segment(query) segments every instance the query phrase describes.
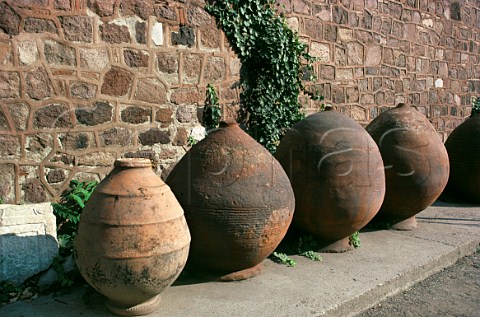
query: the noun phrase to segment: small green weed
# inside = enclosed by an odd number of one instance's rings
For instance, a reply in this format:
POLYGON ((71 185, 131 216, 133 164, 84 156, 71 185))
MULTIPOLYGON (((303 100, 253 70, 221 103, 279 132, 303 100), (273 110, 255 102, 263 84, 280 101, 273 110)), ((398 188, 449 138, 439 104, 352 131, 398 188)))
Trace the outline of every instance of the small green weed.
POLYGON ((3 204, 4 202, 2 198, 0 196, 0 204, 3 204))
POLYGON ((323 260, 321 256, 318 252, 312 251, 318 249, 318 243, 313 236, 311 236, 305 235, 307 236, 302 236, 299 238, 298 245, 298 252, 299 254, 308 258, 315 261, 321 261, 323 260))
POLYGON ((274 253, 270 256, 272 260, 278 263, 280 263, 291 267, 295 267, 296 265, 296 261, 290 258, 287 254, 278 252, 272 252, 274 253))
POLYGON ((359 233, 358 231, 354 233, 349 237, 349 244, 353 246, 355 248, 359 248, 361 244, 361 242, 359 237, 359 233))
POLYGON ((187 144, 190 146, 192 146, 198 143, 198 141, 191 135, 189 136, 188 136, 187 140, 187 144))

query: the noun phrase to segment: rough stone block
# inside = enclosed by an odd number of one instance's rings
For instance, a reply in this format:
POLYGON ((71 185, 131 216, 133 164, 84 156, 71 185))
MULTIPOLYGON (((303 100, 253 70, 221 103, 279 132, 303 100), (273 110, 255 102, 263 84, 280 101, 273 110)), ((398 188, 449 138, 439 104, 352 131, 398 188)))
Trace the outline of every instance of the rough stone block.
POLYGON ((159 46, 163 45, 163 24, 161 23, 155 23, 153 27, 152 28, 152 35, 151 33, 152 40, 155 45, 159 46))
POLYGON ((176 146, 182 146, 187 145, 187 143, 189 132, 187 128, 183 127, 179 127, 176 134, 172 144, 176 146))
POLYGON ((160 143, 161 144, 168 144, 170 141, 170 133, 167 131, 163 131, 156 128, 153 128, 145 132, 139 134, 139 139, 141 144, 144 145, 152 145, 160 143))
POLYGON ((91 107, 79 107, 75 110, 75 114, 78 122, 85 125, 90 126, 98 125, 112 120, 113 108, 108 102, 102 101, 98 101, 91 107))
POLYGON ((10 160, 15 159, 19 159, 20 157, 20 142, 19 137, 10 135, 0 135, 0 158, 10 160))
POLYGON ((127 26, 110 23, 111 24, 104 24, 100 26, 102 40, 109 43, 114 44, 126 43, 130 42, 130 34, 127 26))
MULTIPOLYGON (((77 151, 87 149, 95 145, 95 142, 93 133, 72 133, 70 132, 66 134, 59 134, 59 138, 60 144, 62 148, 68 150, 77 151)), ((47 179, 48 181, 48 174, 47 179)))
POLYGON ((22 65, 28 65, 32 64, 37 61, 39 57, 39 53, 35 41, 26 41, 18 43, 18 46, 19 60, 22 65))
POLYGON ((50 104, 38 109, 35 113, 33 117, 33 124, 35 128, 63 128, 71 126, 71 120, 69 114, 70 110, 68 106, 63 104, 50 104))
POLYGON ((71 41, 92 42, 93 38, 93 27, 92 18, 87 16, 66 16, 61 19, 63 28, 65 34, 65 38, 71 41))
POLYGON ((138 81, 136 90, 135 95, 135 100, 143 101, 151 103, 162 104, 167 101, 167 94, 165 86, 157 79, 142 79, 138 81))
POLYGON ((211 28, 209 28, 201 31, 201 45, 206 48, 215 49, 216 49, 220 48, 221 42, 221 37, 218 30, 211 28))
POLYGON ((1 109, 0 112, 0 131, 7 131, 11 128, 10 127, 8 123, 7 119, 4 112, 1 109))
POLYGON ((76 66, 75 49, 67 46, 61 43, 49 40, 44 42, 44 52, 47 63, 51 64, 71 66, 76 66))
POLYGON ((136 22, 135 27, 135 36, 137 43, 144 44, 146 43, 145 32, 146 34, 146 23, 142 22, 136 22))
POLYGON ((206 82, 214 82, 220 80, 224 78, 226 72, 226 68, 225 61, 223 57, 219 57, 209 56, 205 67, 205 71, 204 78, 206 82))
POLYGON ((133 80, 133 75, 129 72, 120 68, 116 67, 112 67, 105 75, 101 91, 104 94, 115 96, 122 96, 128 93, 133 80))
POLYGON ((198 55, 194 54, 185 54, 183 58, 183 73, 184 77, 183 79, 183 83, 187 84, 188 83, 192 84, 193 83, 198 83, 200 71, 201 69, 201 62, 203 58, 198 55))
POLYGON ((91 10, 99 16, 102 17, 109 16, 113 15, 114 12, 115 0, 92 0, 87 2, 89 9, 91 10))
POLYGON ((123 122, 134 124, 140 124, 149 122, 151 117, 151 109, 147 108, 144 108, 136 106, 130 106, 132 107, 127 107, 123 110, 121 112, 121 118, 123 122))
POLYGON ((17 72, 0 72, 0 98, 14 98, 19 96, 20 88, 20 78, 17 72))
POLYGON ((40 33, 45 32, 57 34, 57 29, 54 22, 53 21, 48 19, 32 18, 27 18, 25 22, 24 30, 27 32, 32 33, 40 33))
POLYGON ((195 26, 201 27, 203 26, 207 26, 211 24, 212 18, 210 14, 208 13, 202 8, 198 6, 191 6, 187 11, 187 19, 189 23, 195 26))
POLYGON ((54 0, 54 8, 58 10, 60 10, 67 11, 71 9, 71 5, 70 0, 54 0))
MULTIPOLYGON (((90 153, 76 157, 76 161, 77 165, 82 166, 113 166, 116 156, 114 153, 106 152, 92 152, 94 153, 90 153)), ((77 174, 75 174, 74 178, 78 180, 82 180, 81 179, 77 174)))
POLYGON ((24 202, 29 203, 41 203, 47 201, 47 192, 44 186, 38 178, 28 178, 23 182, 22 186, 23 194, 23 198, 24 202))
POLYGON ((83 99, 85 100, 94 98, 96 94, 97 90, 97 86, 93 84, 88 83, 86 82, 76 81, 70 83, 70 95, 72 98, 76 98, 83 99))
POLYGON ((171 35, 171 41, 172 45, 185 45, 189 47, 192 47, 195 43, 195 35, 194 31, 191 27, 187 26, 181 26, 179 32, 172 32, 171 35))
POLYGON ((156 115, 155 121, 163 123, 171 123, 173 120, 173 111, 169 108, 162 108, 157 110, 156 115))
POLYGON ((53 258, 58 254, 58 245, 56 235, 56 220, 50 203, 40 203, 42 204, 20 205, 0 205, 0 280, 7 280, 16 283, 20 283, 32 276, 48 268, 52 262, 53 258))
POLYGON ((16 35, 19 33, 20 17, 7 3, 3 2, 0 5, 0 29, 4 31, 7 34, 12 35, 16 35))
POLYGON ((112 128, 100 133, 99 137, 101 145, 105 147, 112 146, 126 146, 131 145, 131 141, 132 135, 131 131, 125 128, 117 127, 119 128, 112 128))
POLYGON ((330 60, 330 46, 322 43, 314 42, 312 42, 311 47, 311 52, 310 52, 312 56, 317 57, 319 62, 329 62, 330 60))
POLYGON ((109 62, 108 53, 106 49, 86 48, 80 48, 79 52, 80 54, 80 66, 99 71, 103 69, 109 62))
POLYGON ((41 100, 51 96, 54 91, 53 86, 46 70, 43 66, 41 66, 29 71, 26 75, 26 90, 29 97, 36 100, 41 100))
POLYGON ((0 164, 0 197, 4 203, 11 203, 15 201, 15 166, 12 164, 0 164))
POLYGON ((176 89, 172 91, 171 98, 171 102, 178 105, 183 104, 193 104, 197 103, 200 98, 199 94, 197 89, 191 89, 179 88, 181 89, 176 89))
POLYGON ((139 50, 126 49, 123 53, 124 57, 125 64, 130 67, 148 67, 149 59, 149 54, 146 52, 139 50))
POLYGON ((36 133, 38 134, 27 135, 25 139, 25 153, 26 159, 32 161, 39 162, 46 158, 53 148, 53 142, 54 144, 53 138, 51 134, 43 133, 36 133))

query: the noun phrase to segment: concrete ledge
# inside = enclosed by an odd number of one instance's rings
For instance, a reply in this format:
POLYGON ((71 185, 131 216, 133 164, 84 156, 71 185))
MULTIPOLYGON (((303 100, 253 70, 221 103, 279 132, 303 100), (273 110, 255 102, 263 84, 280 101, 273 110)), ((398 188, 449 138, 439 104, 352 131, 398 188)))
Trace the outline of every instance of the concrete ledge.
MULTIPOLYGON (((297 266, 292 269, 266 260, 264 273, 250 280, 229 283, 193 281, 179 281, 162 294, 162 301, 159 310, 150 316, 210 316, 290 316, 353 316, 374 305, 386 297, 399 292, 452 264, 460 258, 475 251, 480 242, 480 207, 438 204, 419 214, 419 228, 412 232, 403 232, 386 230, 365 232, 360 234, 362 246, 354 251, 342 254, 323 254, 324 262, 314 262, 302 257, 294 257, 297 261, 297 266)), ((85 295, 87 287, 79 287, 69 294, 54 298, 53 296, 42 297, 30 303, 19 302, 0 308, 0 316, 78 316, 112 316, 105 308, 99 295, 85 295)))
POLYGON ((52 262, 53 258, 58 254, 58 245, 56 235, 56 220, 50 203, 42 203, 38 204, 16 205, 0 204, 0 281, 7 280, 16 283, 20 283, 32 276, 48 268, 52 262))

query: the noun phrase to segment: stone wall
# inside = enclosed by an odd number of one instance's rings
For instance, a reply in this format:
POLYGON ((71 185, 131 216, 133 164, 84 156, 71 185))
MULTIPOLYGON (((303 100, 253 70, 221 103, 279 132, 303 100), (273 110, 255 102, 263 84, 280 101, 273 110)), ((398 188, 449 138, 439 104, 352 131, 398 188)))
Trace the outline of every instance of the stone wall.
MULTIPOLYGON (((298 0, 278 0, 279 7, 286 13, 289 25, 298 32, 310 48, 310 52, 320 60, 316 66, 317 82, 313 85, 325 96, 326 102, 336 105, 343 112, 365 125, 383 111, 401 102, 410 103, 427 116, 444 139, 471 112, 471 96, 480 95, 480 0, 453 1, 449 0, 323 0, 318 1, 298 0)), ((309 101, 309 110, 314 112, 317 105, 309 101)))
MULTIPOLYGON (((223 33, 216 28, 214 19, 203 10, 204 0, 0 0, 0 198, 9 203, 40 202, 56 199, 71 179, 101 179, 110 169, 115 158, 138 156, 151 158, 157 163, 157 173, 165 176, 169 169, 188 149, 187 140, 192 128, 199 127, 207 83, 213 83, 219 91, 226 116, 233 115, 238 99, 239 60, 234 56, 223 33)), ((310 85, 325 96, 325 102, 336 105, 340 110, 363 124, 399 102, 411 103, 431 120, 443 138, 471 112, 471 96, 480 95, 480 2, 476 0, 449 1, 419 0, 390 1, 386 0, 278 0, 278 8, 286 13, 288 23, 309 46, 310 52, 319 58, 314 67, 318 80, 310 85)), ((304 99, 308 112, 317 111, 319 104, 304 99)))
POLYGON ((153 159, 157 164, 158 173, 162 174, 185 153, 191 128, 200 126, 201 109, 196 109, 204 102, 206 83, 213 83, 219 91, 223 103, 228 104, 238 99, 238 92, 233 86, 238 77, 240 63, 231 51, 221 31, 216 28, 214 19, 202 9, 203 1, 101 0, 13 0, 0 2, 0 85, 0 197, 8 203, 40 202, 56 199, 72 178, 81 180, 100 179, 110 170, 115 158, 139 156, 153 159))

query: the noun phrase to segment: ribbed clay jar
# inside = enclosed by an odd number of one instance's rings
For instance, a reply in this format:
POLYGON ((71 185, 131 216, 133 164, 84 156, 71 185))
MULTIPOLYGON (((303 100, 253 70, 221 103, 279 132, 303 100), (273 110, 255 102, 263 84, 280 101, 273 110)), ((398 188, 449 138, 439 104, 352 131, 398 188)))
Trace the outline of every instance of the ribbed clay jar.
POLYGON ((398 106, 382 113, 369 124, 366 129, 377 143, 384 161, 386 178, 386 193, 384 202, 375 220, 387 222, 395 229, 402 230, 413 230, 417 227, 415 215, 431 205, 441 194, 447 183, 449 172, 449 162, 447 152, 443 143, 434 128, 426 117, 413 108, 405 104, 399 104, 398 106))
POLYGON ((261 269, 261 262, 273 252, 283 238, 291 222, 294 208, 294 195, 288 178, 280 165, 269 152, 241 129, 236 123, 228 124, 222 122, 219 129, 209 133, 207 137, 191 148, 174 168, 166 181, 183 207, 192 237, 189 262, 199 269, 208 272, 224 281, 245 279, 258 274, 261 269))
POLYGON ((126 316, 143 315, 153 312, 158 306, 160 299, 159 294, 175 280, 181 272, 187 260, 190 241, 190 234, 180 205, 167 185, 154 173, 150 160, 144 159, 118 159, 113 170, 109 174, 95 189, 82 214, 78 234, 75 240, 75 253, 77 264, 82 275, 93 288, 108 298, 106 305, 114 313, 126 316))
POLYGON ((447 190, 452 192, 455 196, 472 203, 480 203, 480 115, 477 114, 469 118, 452 131, 445 144, 448 153, 450 165, 450 175, 447 186, 447 190))
POLYGON ((363 227, 376 215, 382 203, 385 192, 385 183, 382 159, 376 144, 360 125, 346 116, 333 110, 328 110, 307 117, 298 123, 283 137, 275 155, 289 176, 296 198, 296 205, 292 226, 311 234, 319 240, 321 252, 344 252, 352 249, 349 243, 349 236, 363 227))

